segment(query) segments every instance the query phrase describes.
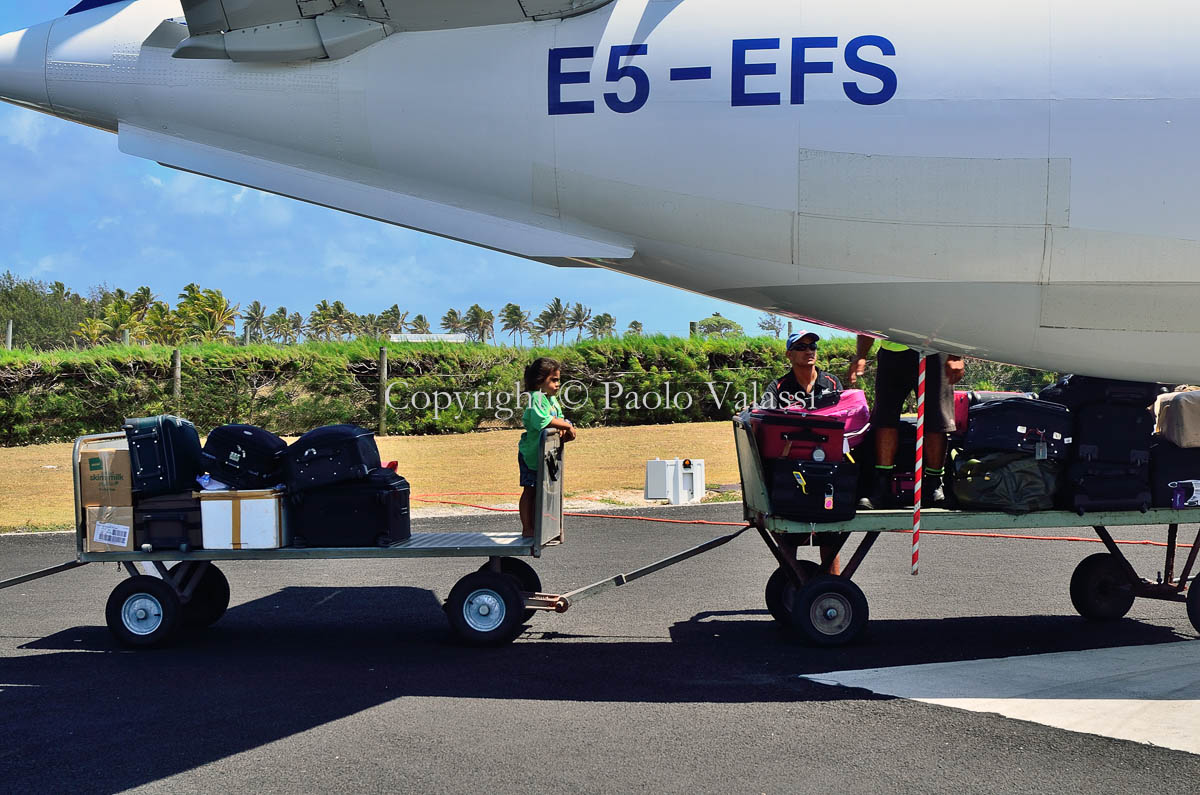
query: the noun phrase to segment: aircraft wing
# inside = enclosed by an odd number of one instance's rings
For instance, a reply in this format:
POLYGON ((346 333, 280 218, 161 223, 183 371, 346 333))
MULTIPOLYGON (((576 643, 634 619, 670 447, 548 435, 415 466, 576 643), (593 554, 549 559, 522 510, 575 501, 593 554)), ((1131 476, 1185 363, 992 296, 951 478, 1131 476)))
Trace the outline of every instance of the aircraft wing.
POLYGON ((190 36, 173 52, 177 58, 202 58, 254 62, 278 62, 343 58, 397 31, 439 30, 561 18, 581 14, 608 4, 607 0, 182 0, 190 36))

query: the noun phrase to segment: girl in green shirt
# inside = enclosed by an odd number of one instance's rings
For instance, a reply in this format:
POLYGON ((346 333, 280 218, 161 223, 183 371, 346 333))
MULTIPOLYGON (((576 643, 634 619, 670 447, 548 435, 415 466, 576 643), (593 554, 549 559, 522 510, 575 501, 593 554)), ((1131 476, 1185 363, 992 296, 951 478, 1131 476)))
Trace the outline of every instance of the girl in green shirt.
POLYGON ((523 535, 531 538, 534 534, 534 519, 538 466, 537 455, 543 430, 548 427, 559 429, 564 442, 573 440, 576 436, 573 425, 563 417, 563 410, 557 396, 561 383, 561 365, 557 360, 542 356, 528 366, 524 373, 524 387, 530 395, 530 404, 523 414, 524 431, 518 444, 518 459, 521 485, 523 489, 519 504, 523 535))

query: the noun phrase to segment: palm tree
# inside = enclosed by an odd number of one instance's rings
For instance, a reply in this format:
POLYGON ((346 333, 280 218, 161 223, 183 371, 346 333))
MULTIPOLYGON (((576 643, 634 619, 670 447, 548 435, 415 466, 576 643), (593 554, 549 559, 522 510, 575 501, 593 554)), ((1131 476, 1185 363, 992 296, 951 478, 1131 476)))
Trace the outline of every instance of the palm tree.
POLYGON ((125 297, 115 297, 106 307, 102 323, 105 335, 114 341, 120 341, 124 332, 128 331, 132 337, 138 330, 139 324, 132 305, 125 297))
POLYGON ((354 314, 347 309, 342 301, 336 299, 331 307, 331 319, 338 338, 340 340, 353 333, 354 322, 354 314))
POLYGON ((640 322, 635 320, 630 322, 626 334, 633 336, 640 336, 644 334, 643 324, 640 322))
POLYGON ((243 314, 243 331, 248 333, 249 341, 256 342, 262 341, 265 328, 266 314, 266 308, 256 299, 247 308, 243 314))
POLYGON ((285 338, 285 343, 293 344, 299 341, 300 338, 310 333, 310 329, 306 326, 303 316, 298 312, 293 312, 288 319, 287 334, 285 338))
POLYGON ((568 310, 560 298, 555 297, 538 316, 536 320, 538 332, 546 336, 552 338, 555 333, 560 334, 560 344, 568 328, 568 310))
POLYGON ((422 314, 418 314, 414 318, 409 327, 414 334, 431 334, 431 329, 430 324, 427 318, 422 314))
POLYGON ((379 319, 383 327, 384 333, 394 333, 401 334, 408 330, 410 324, 407 319, 409 312, 401 312, 397 304, 393 304, 390 308, 379 314, 379 319))
POLYGON ((187 330, 185 321, 164 302, 156 301, 147 310, 142 327, 144 336, 150 341, 158 344, 176 346, 181 345, 186 339, 187 330))
POLYGON ((156 303, 157 298, 148 286, 140 286, 134 293, 130 299, 136 318, 140 322, 145 318, 151 306, 156 303))
POLYGON ((288 313, 286 307, 281 307, 264 319, 264 328, 266 336, 273 341, 286 341, 288 334, 288 313))
POLYGON ((467 311, 463 318, 466 328, 480 342, 486 343, 490 337, 494 337, 494 327, 495 317, 492 311, 483 309, 479 304, 474 304, 467 311))
POLYGON ((520 342, 523 346, 523 336, 529 327, 530 313, 522 311, 520 307, 514 303, 507 303, 501 311, 502 331, 509 333, 515 339, 520 338, 520 342))
POLYGON ((577 341, 581 340, 583 331, 589 328, 589 321, 592 316, 592 310, 577 302, 570 310, 568 314, 566 325, 567 330, 578 330, 577 341))
POLYGON ((205 289, 189 319, 193 336, 203 341, 228 340, 231 336, 231 330, 240 316, 239 307, 230 303, 219 290, 205 289))
POLYGON ((333 308, 328 301, 323 299, 315 306, 308 319, 308 328, 311 335, 318 339, 327 341, 332 338, 335 328, 333 308))
POLYGON ((80 323, 74 335, 82 339, 93 347, 97 346, 105 334, 105 325, 101 319, 93 317, 86 319, 80 323))
POLYGON ((590 337, 594 339, 609 337, 615 333, 616 321, 614 317, 608 313, 603 313, 594 317, 588 325, 590 337))
POLYGON ((465 322, 463 317, 456 309, 450 308, 441 319, 441 327, 451 333, 462 333, 465 329, 465 322))

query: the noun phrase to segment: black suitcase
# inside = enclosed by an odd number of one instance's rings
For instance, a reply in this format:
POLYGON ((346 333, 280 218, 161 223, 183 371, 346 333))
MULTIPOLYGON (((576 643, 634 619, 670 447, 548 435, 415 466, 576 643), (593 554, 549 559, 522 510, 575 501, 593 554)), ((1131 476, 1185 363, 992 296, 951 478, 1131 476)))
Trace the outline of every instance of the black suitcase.
POLYGON ((271 488, 282 482, 281 470, 282 454, 288 444, 271 432, 249 425, 231 424, 214 429, 208 436, 204 444, 203 453, 208 472, 217 480, 235 489, 262 489, 271 488))
POLYGON ((1073 375, 1066 375, 1059 378, 1055 384, 1041 391, 1039 398, 1066 406, 1072 410, 1089 403, 1117 403, 1147 407, 1154 403, 1157 396, 1162 390, 1161 385, 1147 382, 1137 382, 1073 375))
POLYGON ((135 549, 140 550, 147 543, 156 551, 171 550, 189 551, 203 546, 201 505, 199 499, 194 497, 192 491, 182 493, 136 498, 133 510, 135 549))
POLYGON ((378 469, 363 479, 314 488, 292 495, 288 501, 288 518, 294 546, 326 548, 385 546, 408 539, 411 535, 409 511, 409 486, 406 480, 389 469, 378 469))
POLYGON ((289 491, 295 493, 310 489, 363 478, 381 466, 380 456, 372 432, 354 425, 333 425, 315 429, 305 434, 286 449, 283 455, 285 482, 289 491))
POLYGON ((1151 450, 1150 470, 1152 506, 1162 508, 1200 506, 1200 448, 1182 448, 1161 437, 1155 437, 1151 450), (1179 490, 1179 504, 1175 504, 1174 493, 1179 490), (1193 499, 1195 505, 1185 505, 1193 499))
POLYGON ((791 459, 779 459, 771 463, 770 499, 773 514, 797 521, 823 523, 844 521, 854 518, 856 512, 858 477, 858 466, 849 462, 821 463, 791 459))
POLYGON ((1068 464, 1062 494, 1064 506, 1081 514, 1097 511, 1145 511, 1152 503, 1149 465, 1139 466, 1121 463, 1111 463, 1096 461, 1074 461, 1068 464))
POLYGON ((1064 406, 1045 401, 1022 398, 1011 398, 1002 400, 980 403, 969 408, 970 421, 963 448, 974 453, 989 451, 1028 452, 1041 459, 1060 460, 1067 458, 1072 441, 1072 420, 1070 412, 1064 406))
POLYGON ((160 415, 148 418, 126 419, 123 427, 128 443, 131 459, 133 494, 145 497, 182 492, 196 488, 195 478, 204 471, 202 451, 198 434, 192 422, 170 415, 160 415))
POLYGON ((1150 450, 1155 421, 1154 415, 1141 405, 1101 403, 1084 405, 1075 411, 1075 457, 1080 460, 1145 466, 1150 461, 1150 450))

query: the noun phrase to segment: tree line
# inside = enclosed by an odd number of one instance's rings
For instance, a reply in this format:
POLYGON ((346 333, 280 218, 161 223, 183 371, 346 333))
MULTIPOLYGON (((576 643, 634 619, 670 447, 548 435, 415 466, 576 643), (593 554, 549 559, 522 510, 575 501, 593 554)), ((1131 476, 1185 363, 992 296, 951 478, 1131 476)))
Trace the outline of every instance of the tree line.
MULTIPOLYGON (((237 324, 240 319, 242 342, 292 344, 304 341, 336 341, 384 338, 392 334, 432 334, 436 327, 423 313, 412 316, 396 304, 378 313, 359 314, 349 310, 342 301, 321 300, 307 314, 281 306, 272 311, 259 301, 252 301, 244 308, 231 302, 221 291, 190 283, 178 295, 174 306, 144 286, 132 291, 95 287, 86 296, 72 291, 61 282, 46 283, 5 273, 0 278, 0 320, 14 320, 17 346, 44 350, 76 346, 94 346, 123 341, 177 346, 189 343, 232 342, 238 339, 237 324)), ((617 320, 609 312, 598 313, 578 302, 571 304, 556 297, 537 313, 510 302, 497 313, 475 303, 464 311, 450 309, 439 319, 438 330, 466 335, 469 340, 480 342, 496 341, 498 330, 519 345, 565 342, 569 333, 596 339, 618 336, 617 320)), ((641 322, 634 320, 625 327, 624 335, 639 336, 645 331, 641 322)))

